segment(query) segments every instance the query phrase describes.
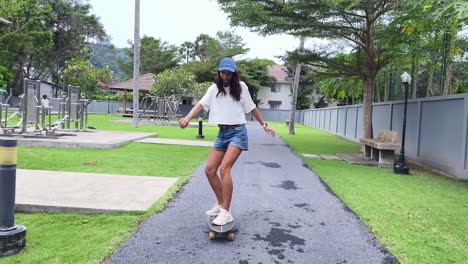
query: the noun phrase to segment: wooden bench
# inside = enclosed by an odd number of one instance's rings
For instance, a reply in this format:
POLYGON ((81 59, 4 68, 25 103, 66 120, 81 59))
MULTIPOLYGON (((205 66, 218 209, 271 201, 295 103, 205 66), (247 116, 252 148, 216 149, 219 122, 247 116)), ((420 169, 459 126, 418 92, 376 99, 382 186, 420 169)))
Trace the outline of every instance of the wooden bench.
POLYGON ((380 130, 378 134, 377 138, 373 139, 369 138, 360 138, 360 143, 364 145, 364 156, 372 159, 376 161, 383 166, 393 165, 394 161, 395 150, 400 149, 399 137, 399 133, 396 131, 390 131, 380 130))

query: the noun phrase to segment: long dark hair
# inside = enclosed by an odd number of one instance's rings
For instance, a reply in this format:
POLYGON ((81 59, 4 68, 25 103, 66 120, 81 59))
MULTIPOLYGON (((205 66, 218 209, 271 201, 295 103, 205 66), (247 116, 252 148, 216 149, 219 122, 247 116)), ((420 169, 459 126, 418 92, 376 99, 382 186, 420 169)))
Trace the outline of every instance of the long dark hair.
MULTIPOLYGON (((239 79, 239 74, 237 71, 233 73, 232 74, 229 86, 230 88, 230 94, 236 101, 240 101, 241 90, 242 91, 239 79)), ((215 79, 215 80, 218 90, 217 96, 220 94, 226 95, 226 91, 225 91, 222 78, 220 76, 220 72, 218 71, 217 75, 215 79)))

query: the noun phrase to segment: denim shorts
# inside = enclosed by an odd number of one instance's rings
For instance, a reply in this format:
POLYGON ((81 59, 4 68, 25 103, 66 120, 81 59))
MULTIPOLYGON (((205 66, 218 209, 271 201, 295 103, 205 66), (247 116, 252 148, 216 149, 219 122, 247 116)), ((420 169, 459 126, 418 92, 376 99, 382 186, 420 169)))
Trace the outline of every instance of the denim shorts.
POLYGON ((230 127, 220 127, 217 137, 214 144, 214 148, 221 151, 226 151, 229 145, 237 147, 244 151, 248 150, 248 138, 246 129, 245 124, 241 124, 243 125, 238 125, 230 127))

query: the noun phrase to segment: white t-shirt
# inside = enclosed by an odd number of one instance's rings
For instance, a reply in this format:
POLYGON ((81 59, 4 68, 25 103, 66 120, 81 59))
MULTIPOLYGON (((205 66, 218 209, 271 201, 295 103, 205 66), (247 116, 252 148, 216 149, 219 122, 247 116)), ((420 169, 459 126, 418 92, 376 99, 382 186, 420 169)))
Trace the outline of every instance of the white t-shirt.
POLYGON ((208 89, 206 93, 199 102, 203 107, 205 111, 210 110, 209 117, 209 124, 222 124, 229 125, 242 124, 246 123, 245 114, 251 112, 256 106, 251 97, 247 86, 244 82, 240 82, 241 90, 240 100, 238 101, 231 97, 229 87, 224 87, 226 94, 224 96, 221 92, 217 97, 218 91, 216 84, 211 85, 208 89))
POLYGON ((41 105, 47 107, 49 107, 49 103, 50 103, 48 98, 44 99, 43 97, 41 100, 41 105))

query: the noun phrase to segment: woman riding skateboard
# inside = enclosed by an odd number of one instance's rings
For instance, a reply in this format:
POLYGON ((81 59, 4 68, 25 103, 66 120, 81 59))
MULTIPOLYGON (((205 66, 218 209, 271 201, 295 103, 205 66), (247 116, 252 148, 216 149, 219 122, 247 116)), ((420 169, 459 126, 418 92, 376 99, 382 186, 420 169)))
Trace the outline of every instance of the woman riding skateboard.
POLYGON ((230 211, 230 207, 233 189, 231 170, 242 151, 248 150, 248 140, 247 131, 245 125, 246 121, 245 114, 250 113, 253 115, 263 128, 265 132, 271 136, 275 136, 275 131, 265 123, 251 97, 247 85, 243 82, 239 80, 239 75, 234 59, 226 57, 220 60, 218 67, 218 73, 214 84, 210 86, 205 94, 202 98, 185 117, 180 119, 179 122, 181 128, 187 127, 191 118, 198 114, 202 109, 209 110, 209 123, 218 125, 219 131, 213 147, 210 152, 205 169, 205 173, 217 199, 217 204, 211 209, 206 212, 209 216, 217 216, 212 223, 216 225, 224 225, 234 220, 230 211), (219 168, 220 175, 217 174, 219 168))

